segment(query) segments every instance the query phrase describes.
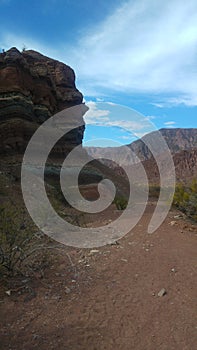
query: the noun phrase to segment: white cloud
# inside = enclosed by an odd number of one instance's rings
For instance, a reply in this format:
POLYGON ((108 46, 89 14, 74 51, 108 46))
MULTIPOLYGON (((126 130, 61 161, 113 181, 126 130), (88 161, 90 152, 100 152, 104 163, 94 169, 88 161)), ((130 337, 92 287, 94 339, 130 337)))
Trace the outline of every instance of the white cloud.
POLYGON ((110 111, 108 110, 98 109, 97 107, 97 103, 92 101, 90 101, 85 104, 89 107, 89 108, 84 117, 86 124, 89 124, 94 125, 92 124, 101 125, 106 125, 106 123, 110 120, 109 117, 107 117, 110 113, 110 111))
POLYGON ((168 128, 175 128, 175 126, 176 122, 172 121, 166 121, 168 122, 164 122, 164 125, 168 128))
MULTIPOLYGON (((150 93, 154 92, 161 93, 172 93, 175 97, 178 96, 179 102, 188 105, 197 104, 195 95, 197 88, 197 75, 196 66, 197 44, 197 4, 196 0, 185 1, 181 0, 157 0, 139 0, 137 1, 129 0, 122 5, 113 13, 95 28, 90 28, 89 32, 81 39, 75 50, 72 51, 71 58, 81 77, 84 82, 86 81, 87 90, 94 86, 94 90, 103 88, 125 92, 150 93)), ((159 103, 158 107, 163 107, 159 103)))
POLYGON ((177 123, 173 121, 167 121, 169 122, 164 122, 164 124, 170 126, 171 124, 171 126, 177 123))
POLYGON ((172 98, 164 99, 164 106, 166 107, 177 106, 181 104, 183 104, 189 107, 197 106, 197 98, 196 94, 192 92, 190 95, 186 95, 174 97, 172 98))
POLYGON ((128 133, 132 135, 143 135, 156 129, 155 125, 149 120, 154 117, 145 117, 137 113, 132 113, 132 110, 116 104, 107 102, 102 104, 92 101, 90 101, 85 103, 89 108, 88 112, 84 116, 85 123, 90 125, 94 125, 106 127, 117 127, 124 132, 128 133), (126 116, 125 112, 129 113, 127 112, 130 111, 129 115, 126 116), (109 106, 109 110, 105 108, 109 106), (125 114, 125 119, 123 118, 125 114))
POLYGON ((156 117, 151 115, 149 116, 144 117, 144 119, 149 121, 155 119, 156 119, 156 117))
POLYGON ((108 102, 106 103, 112 106, 115 106, 116 104, 112 102, 108 102))
POLYGON ((141 93, 156 93, 155 100, 152 104, 159 108, 174 106, 181 104, 189 106, 197 106, 197 100, 196 94, 197 88, 197 70, 196 66, 197 48, 197 0, 191 0, 156 0, 121 0, 118 8, 101 22, 93 27, 89 26, 85 33, 84 27, 78 43, 74 42, 72 47, 63 43, 61 47, 55 45, 51 48, 28 37, 24 37, 13 34, 0 32, 0 47, 7 49, 13 45, 22 48, 24 44, 28 47, 40 51, 47 55, 63 61, 73 67, 78 77, 77 87, 87 96, 105 97, 105 91, 109 97, 109 92, 123 92, 128 94, 141 93), (159 100, 161 93, 163 97, 159 100))
POLYGON ((136 121, 122 120, 109 120, 108 122, 107 120, 105 126, 114 127, 118 127, 130 132, 132 132, 144 129, 144 125, 142 125, 141 121, 137 122, 136 121))
POLYGON ((152 103, 154 102, 150 103, 152 105, 158 108, 163 108, 166 106, 162 103, 152 103))
POLYGON ((175 97, 167 97, 169 98, 163 97, 162 103, 149 103, 152 105, 159 108, 168 108, 180 105, 185 105, 188 107, 192 107, 197 106, 197 96, 193 92, 189 95, 177 94, 177 96, 175 97))

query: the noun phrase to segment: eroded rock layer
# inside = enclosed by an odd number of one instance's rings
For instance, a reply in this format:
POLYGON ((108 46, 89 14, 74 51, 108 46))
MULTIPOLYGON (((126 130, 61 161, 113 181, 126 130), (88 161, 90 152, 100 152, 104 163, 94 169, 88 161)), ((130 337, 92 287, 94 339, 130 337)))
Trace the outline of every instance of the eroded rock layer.
MULTIPOLYGON (((76 88, 74 71, 67 65, 52 59, 32 50, 20 52, 16 48, 13 48, 0 54, 0 154, 8 154, 23 153, 27 145, 28 141, 40 124, 56 113, 66 108, 82 103, 83 96, 76 88)), ((75 129, 64 137, 59 142, 55 152, 59 156, 64 155, 74 147, 81 144, 84 131, 84 126, 75 129)))

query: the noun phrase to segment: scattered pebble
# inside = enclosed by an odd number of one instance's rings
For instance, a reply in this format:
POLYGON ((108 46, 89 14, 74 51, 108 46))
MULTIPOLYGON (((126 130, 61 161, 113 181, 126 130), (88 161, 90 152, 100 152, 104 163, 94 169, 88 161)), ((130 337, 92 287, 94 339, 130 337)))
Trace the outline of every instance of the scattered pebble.
POLYGON ((173 268, 172 267, 171 272, 175 272, 174 273, 177 271, 175 270, 177 269, 173 268))
POLYGON ((9 297, 11 294, 11 290, 9 290, 5 292, 9 297))
POLYGON ((103 254, 104 255, 110 254, 112 252, 108 251, 104 251, 103 254))
POLYGON ((71 293, 71 289, 67 287, 65 289, 65 293, 67 294, 71 293))
POLYGON ((57 301, 61 300, 61 296, 59 295, 54 295, 50 298, 53 300, 59 300, 57 301))
POLYGON ((26 279, 22 280, 22 283, 25 283, 29 282, 29 279, 26 279))
POLYGON ((172 226, 173 226, 177 224, 177 222, 176 221, 172 221, 168 224, 172 226))
POLYGON ((95 250, 97 249, 93 250, 95 249, 91 250, 89 253, 89 255, 93 255, 94 254, 99 253, 99 250, 95 250))
POLYGON ((158 297, 161 297, 167 294, 166 290, 164 289, 166 288, 162 288, 158 293, 158 297))
POLYGON ((179 219, 183 218, 183 216, 179 214, 180 215, 176 215, 175 214, 174 219, 179 219))
POLYGON ((115 245, 119 245, 119 242, 117 241, 115 241, 109 244, 112 246, 115 245))

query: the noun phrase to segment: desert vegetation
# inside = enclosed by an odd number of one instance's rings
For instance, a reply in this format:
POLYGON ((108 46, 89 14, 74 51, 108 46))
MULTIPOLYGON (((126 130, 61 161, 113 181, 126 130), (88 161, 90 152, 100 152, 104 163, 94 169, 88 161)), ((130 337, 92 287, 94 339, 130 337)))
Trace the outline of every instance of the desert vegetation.
POLYGON ((183 183, 177 184, 174 196, 174 198, 173 202, 175 206, 183 212, 189 217, 197 221, 197 179, 194 179, 190 185, 184 185, 183 183))
POLYGON ((113 202, 116 206, 117 209, 120 210, 125 210, 128 204, 128 201, 126 197, 122 196, 116 196, 116 197, 113 202))
POLYGON ((7 205, 1 205, 0 210, 0 274, 13 276, 19 274, 25 275, 27 273, 39 268, 43 268, 47 259, 47 250, 50 246, 49 241, 39 232, 38 232, 25 211, 21 208, 17 208, 11 204, 7 205))

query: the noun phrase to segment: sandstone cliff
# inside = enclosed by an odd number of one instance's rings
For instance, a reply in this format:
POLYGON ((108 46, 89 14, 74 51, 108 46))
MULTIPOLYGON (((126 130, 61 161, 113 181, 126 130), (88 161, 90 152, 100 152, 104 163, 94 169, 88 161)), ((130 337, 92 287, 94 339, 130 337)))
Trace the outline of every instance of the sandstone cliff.
MULTIPOLYGON (((49 58, 37 52, 31 50, 20 52, 16 48, 12 48, 6 52, 0 54, 0 154, 9 154, 23 153, 30 138, 39 125, 56 113, 64 109, 81 103, 83 98, 81 93, 76 88, 74 71, 68 66, 58 61, 49 58)), ((57 150, 58 155, 65 154, 71 149, 82 142, 84 127, 80 127, 67 134, 59 143, 57 150)))

